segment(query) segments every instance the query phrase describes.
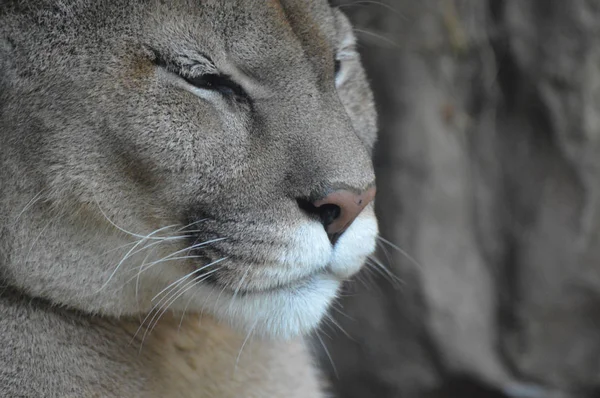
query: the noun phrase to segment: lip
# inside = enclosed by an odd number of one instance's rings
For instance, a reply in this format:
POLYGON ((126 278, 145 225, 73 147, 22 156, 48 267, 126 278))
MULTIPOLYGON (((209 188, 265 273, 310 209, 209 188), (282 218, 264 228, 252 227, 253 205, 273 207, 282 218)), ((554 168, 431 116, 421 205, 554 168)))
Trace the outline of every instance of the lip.
POLYGON ((291 291, 305 286, 316 281, 321 276, 332 275, 328 272, 323 270, 318 270, 302 277, 289 282, 272 286, 266 287, 262 289, 241 289, 238 291, 238 295, 257 295, 266 294, 284 291, 291 291))

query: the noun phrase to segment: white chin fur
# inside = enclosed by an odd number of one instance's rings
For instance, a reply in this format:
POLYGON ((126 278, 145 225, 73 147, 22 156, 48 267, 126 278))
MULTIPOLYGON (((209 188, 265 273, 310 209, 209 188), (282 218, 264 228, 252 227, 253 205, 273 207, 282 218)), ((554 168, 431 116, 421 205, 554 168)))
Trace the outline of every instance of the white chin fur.
POLYGON ((335 298, 341 282, 332 276, 327 274, 317 276, 293 288, 276 290, 233 297, 233 293, 227 292, 218 297, 218 292, 210 294, 203 305, 219 319, 229 322, 235 328, 255 336, 274 339, 289 339, 302 334, 308 333, 316 327, 326 313, 330 304, 335 298))

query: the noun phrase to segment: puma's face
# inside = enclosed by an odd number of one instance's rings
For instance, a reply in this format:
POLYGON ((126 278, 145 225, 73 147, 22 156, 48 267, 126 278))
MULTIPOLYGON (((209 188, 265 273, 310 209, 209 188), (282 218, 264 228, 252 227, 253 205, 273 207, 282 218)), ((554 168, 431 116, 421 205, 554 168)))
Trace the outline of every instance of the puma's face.
POLYGON ((287 337, 310 330, 319 323, 343 281, 357 272, 375 246, 377 227, 372 206, 376 186, 370 157, 375 138, 375 116, 372 97, 356 52, 350 25, 342 14, 322 1, 179 1, 173 2, 77 1, 15 3, 0 20, 0 153, 1 217, 0 271, 4 280, 30 294, 87 311, 113 315, 149 313, 148 327, 166 310, 208 313, 239 328, 272 337, 287 337))

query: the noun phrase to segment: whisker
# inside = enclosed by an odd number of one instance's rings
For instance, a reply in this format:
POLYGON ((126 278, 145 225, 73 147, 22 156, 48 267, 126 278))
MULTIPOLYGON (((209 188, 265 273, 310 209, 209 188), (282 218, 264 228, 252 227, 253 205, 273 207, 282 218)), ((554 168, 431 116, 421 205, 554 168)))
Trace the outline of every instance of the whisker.
POLYGON ((413 257, 404 250, 398 246, 394 244, 388 240, 378 235, 377 239, 386 244, 390 247, 396 250, 400 253, 414 265, 415 265, 420 268, 424 267, 423 266, 420 262, 413 257))
POLYGON ((160 259, 148 264, 147 267, 150 267, 172 257, 184 252, 192 250, 196 248, 205 246, 209 244, 221 241, 226 239, 228 238, 218 238, 214 239, 197 244, 185 248, 172 253, 160 259))
POLYGON ((353 338, 330 314, 326 314, 326 318, 330 320, 346 337, 348 337, 351 341, 356 342, 356 339, 353 338))
MULTIPOLYGON (((163 227, 156 230, 147 235, 143 235, 132 233, 116 225, 106 214, 102 209, 96 199, 98 207, 105 218, 117 229, 132 236, 141 238, 137 241, 128 243, 107 251, 106 254, 131 245, 134 245, 119 262, 107 280, 94 295, 103 290, 114 276, 125 260, 143 251, 162 243, 167 242, 185 239, 193 236, 188 234, 183 235, 165 236, 153 236, 160 232, 172 228, 181 227, 173 232, 177 233, 191 226, 206 220, 206 219, 197 220, 186 225, 175 224, 163 227), (157 240, 149 244, 143 244, 150 240, 157 240), (142 248, 135 249, 142 244, 142 248)), ((139 278, 142 272, 151 266, 160 262, 164 259, 148 264, 147 268, 143 268, 150 255, 147 255, 139 268, 136 276, 129 279, 124 285, 125 286, 137 277, 136 286, 136 298, 139 291, 139 278)), ((198 232, 202 230, 187 230, 186 233, 198 232)), ((168 257, 176 254, 178 253, 172 253, 168 257)), ((180 257, 175 259, 181 259, 180 257)))
POLYGON ((247 268, 239 282, 235 290, 230 303, 229 311, 231 311, 231 308, 235 299, 236 298, 238 293, 241 288, 242 285, 250 270, 250 267, 247 267, 247 268))
POLYGON ((369 264, 373 265, 375 270, 379 272, 384 278, 390 281, 395 287, 399 288, 406 285, 404 281, 392 272, 383 264, 376 258, 372 256, 369 256, 367 262, 369 264))
POLYGON ((228 286, 223 286, 219 293, 215 302, 214 306, 215 312, 218 305, 221 295, 226 291, 227 287, 228 286))
MULTIPOLYGON (((193 275, 203 270, 208 267, 212 266, 221 262, 227 259, 227 257, 214 261, 195 270, 189 273, 170 284, 165 288, 155 295, 150 301, 154 301, 158 297, 175 285, 179 284, 179 283, 193 275)), ((192 258, 203 257, 201 256, 190 256, 186 257, 179 257, 179 259, 192 258)))
POLYGON ((30 255, 34 247, 46 230, 50 225, 51 223, 55 222, 57 217, 53 217, 50 221, 47 222, 33 241, 28 252, 25 257, 25 263, 28 263, 30 255))
MULTIPOLYGON (((35 246, 46 230, 53 222, 57 221, 60 217, 64 215, 64 212, 66 208, 65 204, 60 211, 57 211, 57 214, 52 217, 42 228, 39 233, 33 241, 25 257, 24 263, 28 263, 29 262, 30 256, 35 246)), ((80 210, 81 209, 77 209, 74 214, 77 214, 80 210)))
POLYGON ((382 2, 376 1, 364 1, 360 0, 362 1, 355 1, 351 3, 339 5, 338 4, 337 8, 341 8, 353 6, 358 5, 377 5, 382 7, 388 10, 404 19, 406 21, 410 20, 409 19, 406 15, 395 8, 389 5, 382 2))
MULTIPOLYGON (((140 280, 139 279, 142 273, 148 270, 159 263, 190 258, 201 258, 204 256, 191 256, 185 255, 187 256, 180 256, 173 258, 163 258, 154 261, 150 263, 146 264, 147 259, 147 255, 143 262, 137 269, 137 274, 131 277, 124 285, 125 287, 129 283, 134 279, 140 280)), ((157 249, 155 247, 152 252, 157 249)), ((147 245, 150 246, 152 245, 147 245)))
POLYGON ((395 48, 402 49, 404 48, 399 44, 398 43, 382 34, 377 33, 375 32, 362 29, 354 28, 353 30, 358 33, 370 36, 377 39, 382 41, 382 42, 391 46, 395 48))
POLYGON ((120 245, 104 252, 100 255, 102 256, 105 256, 111 253, 119 250, 129 246, 137 244, 140 241, 138 240, 134 240, 136 241, 125 243, 127 244, 120 245))
POLYGON ((246 344, 250 338, 258 322, 258 318, 251 327, 247 334, 246 338, 244 340, 236 358, 236 360, 234 368, 234 375, 237 370, 238 364, 242 354, 242 352, 246 344))
POLYGON ((323 348, 325 353, 329 359, 330 362, 334 373, 334 374, 338 380, 339 379, 339 375, 335 366, 333 359, 328 350, 318 331, 316 331, 316 335, 321 344, 323 348))
MULTIPOLYGON (((157 249, 156 246, 164 243, 167 241, 156 241, 146 245, 130 254, 129 257, 148 249, 153 248, 146 255, 140 266, 130 270, 122 271, 125 272, 136 272, 136 275, 134 275, 124 282, 120 289, 122 289, 125 287, 135 279, 136 279, 136 297, 139 290, 139 283, 140 277, 142 272, 149 268, 144 268, 144 266, 148 260, 151 254, 157 249)), ((185 237, 173 237, 168 239, 170 240, 185 239, 185 237)), ((140 243, 140 241, 136 241, 138 242, 133 243, 140 243)))
POLYGON ((104 211, 100 205, 94 192, 93 197, 94 195, 94 200, 101 213, 106 220, 114 227, 120 231, 134 237, 141 238, 145 238, 145 236, 143 235, 137 234, 127 230, 119 226, 110 219, 104 211))
MULTIPOLYGON (((188 290, 195 285, 195 282, 199 283, 211 274, 219 270, 221 268, 216 268, 216 269, 196 277, 186 283, 177 291, 176 289, 161 298, 153 307, 148 313, 141 323, 140 326, 132 338, 132 342, 139 333, 141 329, 146 323, 149 317, 154 313, 154 315, 148 324, 150 326, 156 317, 159 311, 164 307, 168 308, 180 295, 185 293, 188 290), (173 301, 171 299, 174 297, 173 301)), ((142 345, 148 331, 147 329, 142 340, 142 345)), ((215 261, 221 261, 226 259, 229 257, 226 257, 215 261)))
POLYGON ((356 275, 355 279, 362 283, 362 284, 366 289, 371 290, 376 289, 379 287, 374 283, 373 279, 374 271, 373 269, 368 267, 369 263, 368 264, 368 260, 366 263, 367 267, 363 267, 363 272, 360 273, 356 275))
POLYGON ((40 200, 42 196, 43 190, 41 190, 28 202, 17 216, 14 221, 15 226, 18 222, 21 216, 32 206, 38 201, 40 200))
MULTIPOLYGON (((138 308, 140 308, 139 299, 139 292, 140 278, 142 270, 144 266, 144 265, 150 256, 156 249, 156 248, 151 249, 146 255, 144 259, 138 268, 135 287, 135 293, 136 301, 138 305, 138 308)), ((132 280, 128 280, 124 286, 123 287, 127 285, 132 280)), ((141 318, 140 316, 140 320, 141 322, 141 318)))
MULTIPOLYGON (((322 320, 321 326, 327 326, 332 332, 336 333, 337 331, 334 327, 333 325, 328 318, 324 317, 322 320)), ((322 328, 319 328, 320 331, 327 337, 331 340, 333 339, 332 336, 325 332, 326 331, 322 328)))
MULTIPOLYGON (((191 237, 191 235, 175 235, 177 236, 172 236, 161 238, 161 239, 151 243, 152 244, 147 245, 140 249, 130 254, 134 255, 142 251, 154 246, 158 244, 164 243, 166 241, 185 239, 191 237)), ((125 243, 127 244, 120 245, 101 254, 103 256, 107 255, 111 253, 119 250, 128 246, 134 245, 140 242, 140 240, 134 240, 136 241, 125 243)))
MULTIPOLYGON (((146 265, 144 269, 140 268, 136 277, 139 278, 141 273, 143 273, 157 264, 169 261, 184 259, 189 258, 203 258, 203 256, 191 256, 186 254, 185 256, 181 256, 173 258, 171 256, 178 254, 185 251, 190 251, 196 248, 201 247, 220 240, 227 239, 225 238, 219 238, 221 239, 216 239, 198 244, 193 245, 189 247, 179 250, 164 257, 158 260, 152 262, 146 265)), ((131 282, 134 277, 132 277, 127 283, 131 282)))
MULTIPOLYGON (((197 292, 193 294, 192 294, 186 303, 186 305, 185 305, 181 316, 180 321, 178 325, 178 332, 179 332, 183 323, 184 319, 187 309, 191 302, 196 296, 197 292)), ((204 309, 203 307, 202 309, 200 317, 201 319, 202 317, 202 312, 204 309)), ((209 294, 209 298, 212 292, 212 290, 209 294)))
MULTIPOLYGON (((152 318, 149 323, 149 328, 145 332, 142 338, 142 346, 145 339, 146 335, 152 331, 155 328, 159 321, 166 312, 171 305, 180 297, 192 288, 198 285, 199 283, 208 278, 209 275, 219 270, 221 268, 218 268, 207 273, 201 275, 193 279, 184 285, 179 291, 175 291, 165 303, 157 310, 155 314, 152 318)), ((150 315, 154 310, 153 310, 147 315, 150 315)), ((169 297, 170 296, 166 296, 162 298, 169 297)))
MULTIPOLYGON (((208 301, 210 297, 211 297, 215 290, 216 289, 211 289, 205 301, 208 301)), ((202 308, 200 312, 200 318, 202 318, 204 316, 205 306, 202 306, 202 308)))
MULTIPOLYGON (((132 232, 121 227, 111 220, 102 208, 99 203, 94 192, 94 200, 103 217, 114 227, 118 230, 122 232, 131 236, 139 238, 146 239, 158 240, 165 239, 165 237, 156 237, 147 235, 143 235, 132 232)), ((177 232, 179 232, 188 226, 192 225, 201 221, 206 220, 204 219, 191 223, 186 226, 181 227, 177 232)), ((181 225, 179 224, 175 224, 168 227, 163 227, 158 230, 162 230, 168 228, 173 228, 181 225)))
MULTIPOLYGON (((180 232, 184 230, 186 228, 204 221, 209 220, 206 218, 204 218, 190 223, 184 226, 183 226, 178 230, 175 232, 180 232)), ((196 230, 194 231, 198 231, 200 230, 196 230)), ((188 232, 187 230, 186 232, 188 232)))
POLYGON ((338 303, 340 302, 335 301, 332 305, 331 308, 337 312, 341 315, 354 322, 358 321, 357 320, 341 310, 342 309, 337 308, 335 304, 337 304, 341 306, 342 305, 338 303))
POLYGON ((123 263, 131 256, 135 248, 147 240, 151 236, 168 228, 172 228, 174 226, 167 226, 158 229, 152 232, 148 235, 142 239, 131 248, 128 252, 121 260, 114 269, 110 275, 108 279, 100 288, 96 293, 96 294, 102 291, 110 282, 123 263))
POLYGON ((380 269, 369 259, 368 258, 366 265, 371 267, 368 269, 370 269, 375 272, 386 280, 391 282, 389 276, 385 272, 380 269))
POLYGON ((390 254, 385 246, 382 241, 376 239, 376 244, 383 252, 386 258, 388 266, 392 264, 392 260, 390 254))
MULTIPOLYGON (((129 256, 130 257, 136 254, 155 246, 161 244, 165 242, 176 240, 185 239, 189 237, 185 235, 181 235, 183 236, 178 236, 166 237, 160 240, 155 241, 146 245, 139 249, 132 252, 129 256)), ((137 242, 140 243, 144 241, 145 240, 141 240, 137 242)))

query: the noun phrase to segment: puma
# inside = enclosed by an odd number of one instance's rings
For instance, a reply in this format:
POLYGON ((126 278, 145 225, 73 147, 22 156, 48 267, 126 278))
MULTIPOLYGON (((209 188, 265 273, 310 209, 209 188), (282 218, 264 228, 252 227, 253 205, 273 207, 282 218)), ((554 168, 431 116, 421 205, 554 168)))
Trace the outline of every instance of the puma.
POLYGON ((343 14, 325 1, 267 0, 0 0, 0 285, 0 397, 324 397, 324 386, 302 337, 317 328, 344 281, 357 272, 375 247, 377 224, 372 207, 376 184, 370 155, 376 138, 376 117, 372 96, 357 54, 351 26, 343 14))

